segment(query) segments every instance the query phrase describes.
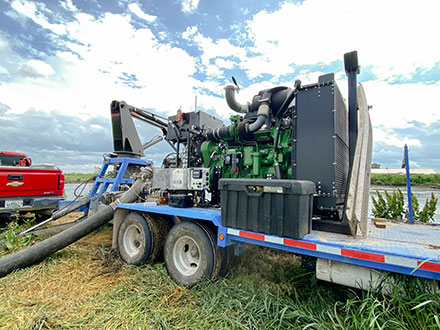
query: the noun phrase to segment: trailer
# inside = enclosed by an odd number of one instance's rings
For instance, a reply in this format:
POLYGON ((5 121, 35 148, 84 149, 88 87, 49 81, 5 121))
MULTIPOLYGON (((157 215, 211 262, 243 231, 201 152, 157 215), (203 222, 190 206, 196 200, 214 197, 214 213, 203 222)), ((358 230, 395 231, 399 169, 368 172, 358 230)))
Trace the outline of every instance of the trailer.
MULTIPOLYGON (((231 126, 219 125, 218 121, 200 112, 170 116, 166 125, 159 125, 165 132, 165 141, 177 144, 175 159, 154 170, 152 183, 139 202, 117 205, 113 222, 113 247, 128 264, 138 265, 155 260, 158 250, 163 250, 166 267, 170 276, 180 285, 191 286, 206 278, 214 278, 226 272, 231 254, 239 255, 244 244, 257 245, 287 251, 301 256, 307 266, 315 270, 318 279, 364 289, 375 287, 387 272, 410 275, 440 281, 440 226, 388 221, 384 228, 378 228, 368 218, 368 207, 372 151, 372 129, 365 92, 356 79, 359 70, 356 51, 344 55, 349 88, 348 114, 332 73, 319 77, 318 83, 304 86, 297 80, 294 89, 277 87, 259 92, 250 103, 241 104, 234 100, 238 85, 225 87, 229 108, 245 116, 231 116, 231 126), (210 200, 204 203, 206 190, 210 193, 210 200)), ((128 107, 133 114, 135 108, 122 103, 122 107, 128 107)))

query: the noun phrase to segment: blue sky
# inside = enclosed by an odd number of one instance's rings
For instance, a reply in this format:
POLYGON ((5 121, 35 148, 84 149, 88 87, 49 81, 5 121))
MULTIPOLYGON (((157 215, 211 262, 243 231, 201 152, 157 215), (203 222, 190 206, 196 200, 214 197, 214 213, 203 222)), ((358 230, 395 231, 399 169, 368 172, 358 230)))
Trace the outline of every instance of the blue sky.
MULTIPOLYGON (((351 0, 255 1, 242 0, 230 1, 189 0, 159 1, 86 1, 72 0, 48 1, 0 0, 0 149, 25 152, 37 163, 55 163, 66 172, 78 171, 89 172, 101 164, 102 154, 112 150, 109 104, 114 99, 165 114, 173 114, 180 107, 185 111, 193 111, 195 94, 200 108, 226 120, 231 114, 223 98, 223 87, 234 74, 242 88, 238 98, 244 103, 260 90, 275 85, 292 86, 296 78, 304 82, 316 82, 319 75, 334 71, 341 90, 346 93, 346 79, 343 70, 343 53, 357 49, 361 68, 360 80, 366 90, 374 132, 373 161, 390 168, 400 166, 404 143, 410 145, 411 166, 440 169, 440 115, 438 97, 440 93, 440 45, 438 41, 439 1, 351 0)), ((161 155, 168 150, 161 144, 151 149, 147 156, 160 164, 161 155)), ((142 126, 140 132, 143 139, 158 134, 153 128, 142 126)))

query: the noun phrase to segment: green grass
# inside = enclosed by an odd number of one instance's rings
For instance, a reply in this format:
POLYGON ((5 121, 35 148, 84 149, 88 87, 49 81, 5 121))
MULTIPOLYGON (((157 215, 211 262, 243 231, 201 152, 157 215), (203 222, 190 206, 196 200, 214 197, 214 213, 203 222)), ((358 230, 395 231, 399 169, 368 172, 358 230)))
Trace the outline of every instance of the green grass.
POLYGON ((96 173, 64 173, 66 183, 79 183, 86 182, 90 180, 93 180, 94 176, 96 176, 96 173))
MULTIPOLYGON (((401 186, 406 185, 406 175, 377 174, 371 174, 371 181, 370 179, 371 184, 376 185, 401 186)), ((411 177, 411 184, 415 186, 423 186, 436 187, 440 187, 440 174, 423 175, 421 174, 412 174, 411 177)))
POLYGON ((300 268, 298 258, 291 254, 258 247, 246 248, 242 257, 235 259, 230 271, 226 277, 188 289, 177 286, 168 276, 164 265, 160 262, 139 267, 131 267, 123 264, 109 253, 111 238, 111 227, 106 227, 92 235, 57 253, 40 264, 13 273, 0 280, 0 327, 7 329, 185 329, 440 329, 440 298, 422 280, 405 276, 395 276, 393 289, 389 295, 365 291, 355 290, 315 280, 314 273, 300 268))

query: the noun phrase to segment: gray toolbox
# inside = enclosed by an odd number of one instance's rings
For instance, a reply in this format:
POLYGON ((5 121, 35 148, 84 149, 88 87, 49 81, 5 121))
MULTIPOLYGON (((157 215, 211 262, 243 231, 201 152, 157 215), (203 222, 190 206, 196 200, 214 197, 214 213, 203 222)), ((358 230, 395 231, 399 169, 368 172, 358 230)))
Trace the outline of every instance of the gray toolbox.
POLYGON ((302 238, 311 231, 313 203, 313 195, 316 191, 315 185, 312 181, 296 180, 240 179, 220 179, 222 226, 298 239, 302 238))

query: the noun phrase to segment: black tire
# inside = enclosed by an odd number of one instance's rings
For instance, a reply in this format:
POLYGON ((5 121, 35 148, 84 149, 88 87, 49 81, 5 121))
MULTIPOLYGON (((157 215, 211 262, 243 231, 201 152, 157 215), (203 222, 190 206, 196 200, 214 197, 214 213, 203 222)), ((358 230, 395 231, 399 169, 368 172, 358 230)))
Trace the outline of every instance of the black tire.
POLYGON ((121 222, 118 232, 118 239, 117 243, 119 254, 122 260, 128 264, 135 265, 141 265, 147 262, 151 254, 153 245, 153 236, 149 225, 146 218, 137 213, 129 213, 121 222))
POLYGON ((181 222, 173 227, 169 232, 166 239, 164 250, 165 265, 169 275, 176 283, 182 286, 190 287, 206 279, 211 279, 214 268, 214 252, 209 234, 198 224, 193 222, 181 222))
POLYGON ((218 246, 217 244, 217 240, 216 233, 205 223, 198 223, 205 231, 208 235, 210 239, 212 248, 214 253, 214 262, 213 271, 211 276, 211 280, 216 278, 221 275, 219 274, 221 273, 224 255, 223 256, 224 249, 218 246))

